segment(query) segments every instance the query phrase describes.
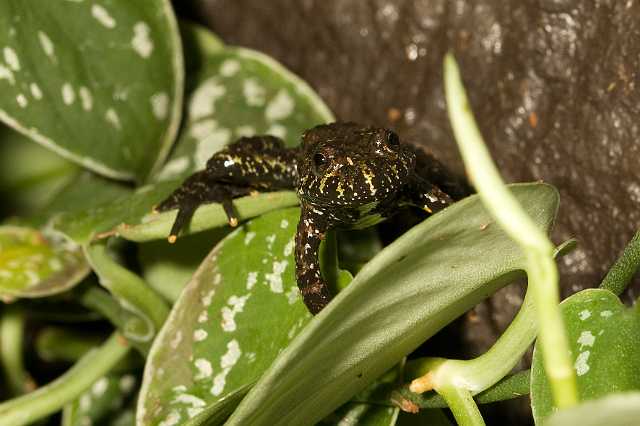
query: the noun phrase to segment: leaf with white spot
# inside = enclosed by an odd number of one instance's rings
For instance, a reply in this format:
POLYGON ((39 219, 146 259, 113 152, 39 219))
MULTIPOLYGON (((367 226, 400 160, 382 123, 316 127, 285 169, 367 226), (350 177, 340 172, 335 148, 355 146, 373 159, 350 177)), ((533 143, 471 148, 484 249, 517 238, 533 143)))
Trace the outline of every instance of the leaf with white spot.
POLYGON ((292 252, 286 248, 294 236, 300 209, 294 208, 270 213, 248 222, 221 241, 203 262, 175 305, 165 325, 155 341, 147 362, 139 404, 139 425, 155 425, 171 416, 178 417, 181 423, 199 413, 205 407, 246 384, 254 382, 311 318, 301 300, 294 275, 295 263, 292 252))
MULTIPOLYGON (((420 223, 384 249, 362 268, 348 287, 338 294, 332 302, 310 322, 282 353, 246 396, 226 424, 233 425, 314 424, 367 386, 444 326, 502 286, 521 275, 528 261, 514 241, 497 226, 485 227, 491 220, 477 194, 460 201, 420 223)), ((558 194, 554 188, 543 184, 521 184, 508 187, 540 229, 547 231, 551 226, 558 202, 558 194)))
POLYGON ((0 297, 6 300, 22 297, 41 297, 61 292, 70 288, 84 278, 88 274, 89 269, 81 250, 78 246, 68 241, 61 235, 51 232, 43 233, 31 228, 12 226, 0 226, 0 297))
POLYGON ((33 140, 94 171, 112 177, 124 179, 142 179, 163 162, 175 138, 181 114, 184 71, 179 33, 169 0, 156 0, 139 3, 126 0, 92 1, 35 1, 9 0, 0 2, 0 90, 0 119, 33 140))
POLYGON ((131 407, 134 401, 134 394, 139 384, 138 378, 132 374, 118 374, 112 373, 99 379, 77 399, 64 407, 62 418, 62 426, 85 426, 93 424, 101 424, 108 425, 123 424, 134 425, 134 412, 131 407))
MULTIPOLYGON (((640 369, 640 317, 635 309, 625 307, 616 296, 608 290, 598 289, 587 289, 575 294, 561 302, 561 309, 567 332, 573 363, 576 374, 580 400, 584 401, 600 398, 612 393, 636 390, 640 390, 640 377, 637 373, 640 369)), ((537 343, 534 352, 531 372, 531 396, 534 419, 538 425, 555 410, 551 391, 545 373, 540 350, 537 343)))
POLYGON ((200 62, 189 71, 187 94, 186 122, 170 160, 155 178, 161 180, 186 176, 202 168, 213 153, 241 137, 263 134, 270 134, 283 138, 287 146, 297 146, 303 132, 313 126, 335 120, 324 103, 306 83, 268 56, 248 49, 219 46, 216 39, 209 39, 207 30, 186 25, 183 31, 196 41, 186 44, 185 50, 199 56, 200 62))

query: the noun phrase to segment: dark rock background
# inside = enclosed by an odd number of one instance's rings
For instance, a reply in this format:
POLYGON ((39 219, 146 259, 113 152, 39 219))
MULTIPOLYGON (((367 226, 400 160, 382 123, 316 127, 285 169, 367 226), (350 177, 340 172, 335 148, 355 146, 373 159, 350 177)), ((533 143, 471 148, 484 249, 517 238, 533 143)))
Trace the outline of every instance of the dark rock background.
MULTIPOLYGON (((507 182, 542 180, 554 184, 561 192, 561 206, 553 237, 556 243, 575 236, 579 243, 578 248, 560 261, 561 279, 564 295, 597 285, 638 227, 640 216, 639 122, 640 92, 637 85, 640 56, 640 5, 637 0, 584 1, 570 0, 532 0, 512 1, 490 0, 366 0, 201 0, 177 5, 180 14, 205 24, 230 44, 251 47, 271 55, 311 84, 339 118, 395 128, 402 138, 427 147, 454 170, 463 170, 446 116, 441 70, 443 55, 451 48, 459 61, 472 106, 494 158, 507 182)), ((464 336, 469 355, 483 352, 511 319, 521 300, 522 288, 511 286, 468 315, 464 336)), ((634 300, 640 288, 638 279, 625 295, 627 301, 634 300)))

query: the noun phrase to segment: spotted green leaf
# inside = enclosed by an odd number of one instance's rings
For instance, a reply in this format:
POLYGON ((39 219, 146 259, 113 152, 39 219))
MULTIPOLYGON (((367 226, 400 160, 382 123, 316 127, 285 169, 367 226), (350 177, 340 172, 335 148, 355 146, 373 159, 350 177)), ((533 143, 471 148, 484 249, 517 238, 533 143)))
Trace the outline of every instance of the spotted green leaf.
POLYGON ((565 426, 569 425, 590 426, 636 426, 640 417, 640 392, 621 392, 608 395, 598 399, 586 401, 574 407, 557 411, 543 424, 546 426, 565 426))
POLYGON ((43 233, 31 228, 12 226, 1 226, 0 231, 0 296, 7 301, 17 297, 41 297, 65 291, 77 283, 88 274, 89 269, 80 248, 57 233, 51 232, 43 233))
POLYGON ((138 384, 138 378, 131 374, 115 374, 111 373, 100 378, 76 400, 66 405, 63 411, 62 426, 84 426, 93 424, 116 425, 134 425, 134 414, 132 409, 128 407, 131 403, 138 384))
POLYGON ((163 421, 180 423, 200 413, 205 407, 244 385, 255 381, 311 318, 301 300, 294 276, 293 239, 300 210, 294 208, 269 213, 247 223, 223 239, 203 262, 175 305, 166 323, 154 343, 146 365, 138 411, 138 425, 156 425, 163 421))
POLYGON ((185 176, 196 170, 202 169, 212 154, 241 137, 259 134, 269 134, 283 138, 287 146, 297 146, 302 133, 313 126, 335 120, 326 106, 307 84, 268 56, 248 49, 227 47, 223 49, 211 49, 204 55, 202 65, 188 76, 189 80, 185 124, 171 159, 156 177, 161 180, 185 176))
POLYGON ((182 105, 183 75, 182 51, 176 23, 169 0, 150 0, 143 2, 132 2, 128 0, 90 0, 60 1, 8 0, 0 2, 0 46, 2 53, 0 64, 0 119, 33 140, 94 171, 112 177, 126 179, 143 178, 164 160, 173 141, 178 127, 182 105))
MULTIPOLYGON (((360 270, 351 284, 314 318, 280 355, 246 396, 226 424, 241 425, 314 424, 360 391, 444 326, 496 290, 521 274, 527 259, 516 244, 494 223, 477 196, 472 196, 453 205, 416 226, 383 250, 360 270)), ((537 226, 546 231, 551 227, 558 203, 558 195, 554 188, 543 184, 510 185, 510 190, 537 226)))
MULTIPOLYGON (((640 390, 640 377, 637 373, 640 369, 640 317, 636 310, 625 307, 615 295, 608 290, 596 289, 588 289, 573 295, 561 303, 562 314, 566 325, 573 365, 576 372, 579 395, 582 401, 600 398, 615 392, 640 390)), ((532 366, 531 390, 532 408, 537 425, 554 411, 553 400, 543 366, 538 342, 534 351, 532 366)))

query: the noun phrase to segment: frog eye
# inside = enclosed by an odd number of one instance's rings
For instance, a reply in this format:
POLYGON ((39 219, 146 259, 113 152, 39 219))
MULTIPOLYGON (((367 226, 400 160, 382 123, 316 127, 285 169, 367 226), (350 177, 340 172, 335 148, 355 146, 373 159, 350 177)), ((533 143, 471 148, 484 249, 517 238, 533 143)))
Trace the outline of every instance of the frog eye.
POLYGON ((397 134, 391 131, 388 131, 387 136, 387 143, 390 145, 395 146, 399 145, 399 138, 397 134))
POLYGON ((322 168, 325 164, 326 166, 327 161, 326 157, 321 153, 315 153, 313 157, 313 161, 316 168, 322 168))

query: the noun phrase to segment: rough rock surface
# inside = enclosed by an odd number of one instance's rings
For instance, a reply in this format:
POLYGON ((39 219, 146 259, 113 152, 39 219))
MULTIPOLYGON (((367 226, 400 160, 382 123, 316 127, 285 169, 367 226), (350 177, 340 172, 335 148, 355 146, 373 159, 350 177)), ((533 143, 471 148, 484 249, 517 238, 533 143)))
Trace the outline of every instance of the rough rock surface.
MULTIPOLYGON (((639 137, 640 87, 637 87, 640 56, 640 2, 634 0, 615 1, 531 0, 508 2, 496 0, 366 0, 273 0, 261 2, 246 0, 201 0, 184 12, 208 25, 228 43, 256 48, 278 59, 312 85, 340 119, 379 124, 395 128, 403 138, 427 147, 448 164, 461 171, 461 164, 447 120, 442 86, 441 63, 446 50, 452 49, 459 61, 475 114, 491 150, 507 181, 543 180, 557 186, 561 194, 561 206, 553 238, 557 242, 574 236, 579 242, 578 249, 560 261, 562 285, 565 295, 586 287, 596 286, 640 223, 640 142, 639 137)), ((510 318, 522 298, 517 289, 505 289, 490 302, 492 309, 480 308, 476 320, 468 322, 467 336, 481 352, 510 318)), ((638 279, 625 297, 634 300, 640 288, 638 279)))

